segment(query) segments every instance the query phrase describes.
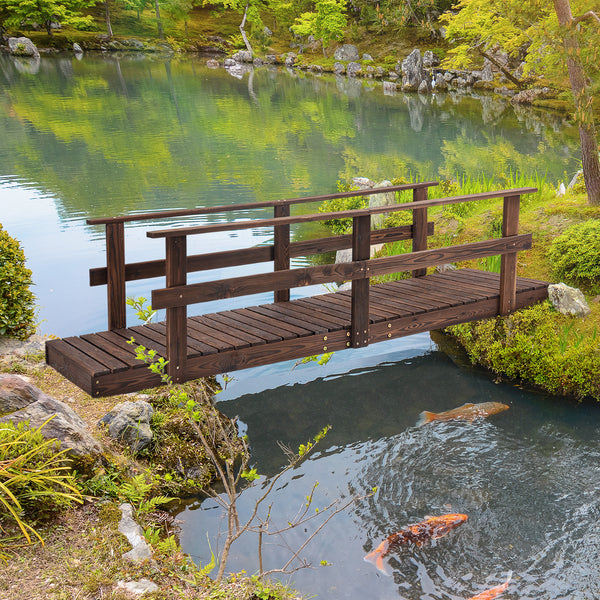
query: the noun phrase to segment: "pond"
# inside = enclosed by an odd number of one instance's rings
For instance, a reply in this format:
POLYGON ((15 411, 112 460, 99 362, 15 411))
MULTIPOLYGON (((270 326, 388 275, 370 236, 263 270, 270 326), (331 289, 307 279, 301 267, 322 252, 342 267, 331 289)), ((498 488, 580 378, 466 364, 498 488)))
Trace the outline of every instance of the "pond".
MULTIPOLYGON (((398 177, 440 179, 481 173, 501 179, 511 172, 543 171, 552 183, 568 182, 578 163, 578 134, 557 114, 514 107, 507 101, 484 95, 383 95, 382 86, 371 81, 315 76, 279 69, 258 69, 237 77, 223 69, 210 70, 202 58, 86 56, 81 60, 64 55, 29 62, 0 55, 0 223, 22 242, 34 279, 42 333, 68 336, 106 328, 105 289, 88 287, 87 269, 104 264, 103 229, 85 225, 86 218, 313 195, 336 191, 336 182, 364 175, 376 181, 398 177)), ((218 403, 249 435, 255 467, 266 477, 278 472, 285 460, 277 440, 295 449, 328 423, 333 427, 315 454, 282 481, 273 498, 273 519, 286 524, 318 480, 314 507, 322 508, 335 499, 360 496, 377 486, 378 491, 332 519, 302 554, 311 562, 328 561, 332 566, 296 572, 290 579, 301 592, 321 598, 467 598, 514 575, 507 597, 586 600, 600 596, 598 407, 579 405, 490 381, 487 375, 457 366, 424 334, 336 354, 326 367, 288 363, 238 372, 218 403), (434 543, 394 552, 387 559, 394 574, 387 578, 362 558, 386 536, 424 517, 448 512, 465 512, 469 521, 434 543), (505 402, 511 409, 475 423, 449 422, 415 426, 421 410, 440 412, 467 402, 505 402)), ((192 499, 180 508, 182 548, 204 564, 210 559, 209 542, 216 551, 224 524, 212 502, 192 499)), ((164 249, 133 224, 126 229, 126 259, 132 261, 159 258, 164 249)), ((196 242, 198 252, 270 242, 272 232, 249 231, 238 236, 224 234, 196 242)), ((290 538, 269 541, 264 554, 269 568, 280 567, 287 552, 298 547, 307 532, 295 530, 290 538)), ((229 568, 256 570, 256 541, 250 536, 235 546, 229 568)), ((130 282, 127 294, 147 296, 161 281, 130 282)), ((243 495, 243 512, 248 512, 261 486, 243 495)), ((295 240, 318 235, 313 227, 293 230, 295 240)), ((198 274, 198 278, 222 278, 221 271, 198 274)))

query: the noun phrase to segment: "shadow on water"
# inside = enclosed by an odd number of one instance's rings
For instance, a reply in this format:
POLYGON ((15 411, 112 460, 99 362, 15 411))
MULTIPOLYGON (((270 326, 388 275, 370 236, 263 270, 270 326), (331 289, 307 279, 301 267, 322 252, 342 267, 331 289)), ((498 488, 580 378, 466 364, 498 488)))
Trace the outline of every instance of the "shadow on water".
MULTIPOLYGON (((600 451, 598 444, 600 406, 579 404, 491 381, 487 375, 475 370, 458 369, 449 357, 435 350, 401 361, 238 397, 218 405, 229 415, 237 415, 250 439, 253 457, 260 473, 274 474, 285 461, 276 440, 295 448, 328 422, 333 427, 320 450, 285 479, 273 497, 274 522, 286 523, 302 505, 314 481, 320 481, 315 506, 323 507, 336 498, 359 495, 377 485, 378 493, 334 518, 309 546, 304 556, 315 565, 326 559, 332 566, 299 571, 290 578, 297 590, 324 599, 360 598, 451 599, 468 598, 504 581, 509 570, 514 578, 503 598, 591 600, 600 596, 600 575, 597 568, 600 557, 600 451), (405 547, 385 558, 394 574, 388 578, 362 559, 387 535, 428 515, 459 511, 470 516, 467 522, 443 538, 420 547, 405 547), (511 406, 508 411, 474 422, 437 422, 419 427, 415 425, 421 410, 444 411, 466 402, 500 401, 511 406)), ((190 503, 181 513, 183 548, 206 563, 206 530, 215 549, 219 528, 224 528, 211 501, 190 503)), ((265 561, 270 568, 280 567, 284 557, 301 544, 307 533, 300 531, 267 546, 265 561)), ((256 570, 256 540, 251 536, 240 541, 228 567, 232 570, 256 570)), ((260 486, 244 494, 242 511, 247 513, 260 492, 260 486)))

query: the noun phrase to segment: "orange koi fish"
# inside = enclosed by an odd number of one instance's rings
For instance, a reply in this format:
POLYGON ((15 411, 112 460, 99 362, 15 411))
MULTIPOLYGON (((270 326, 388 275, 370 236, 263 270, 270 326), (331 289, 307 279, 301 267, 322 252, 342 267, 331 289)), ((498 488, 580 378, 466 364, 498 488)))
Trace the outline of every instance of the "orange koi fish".
POLYGON ((477 418, 483 418, 503 411, 509 409, 508 405, 496 402, 486 402, 478 404, 467 403, 457 408, 447 411, 439 413, 435 413, 427 411, 422 412, 416 426, 438 420, 444 421, 453 420, 467 420, 471 422, 477 418))
POLYGON ((511 580, 512 574, 511 572, 506 582, 489 590, 485 591, 470 598, 467 600, 492 600, 498 596, 504 591, 506 590, 511 580))
POLYGON ((454 513, 438 516, 428 517, 423 521, 413 525, 409 525, 397 532, 390 535, 377 546, 377 548, 365 556, 364 561, 373 562, 380 571, 387 575, 390 574, 384 565, 383 560, 386 555, 397 547, 404 544, 411 543, 421 546, 425 541, 442 537, 448 533, 452 529, 467 520, 467 515, 454 513))

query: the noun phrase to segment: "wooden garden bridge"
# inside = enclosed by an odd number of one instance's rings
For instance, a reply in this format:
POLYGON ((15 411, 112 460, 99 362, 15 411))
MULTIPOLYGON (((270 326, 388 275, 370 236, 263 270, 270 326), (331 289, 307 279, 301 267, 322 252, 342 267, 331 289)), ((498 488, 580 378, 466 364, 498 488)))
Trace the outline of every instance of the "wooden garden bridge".
POLYGON ((47 363, 92 396, 105 396, 141 390, 161 383, 136 356, 130 338, 168 360, 168 372, 176 382, 353 347, 507 313, 547 298, 547 283, 516 276, 517 252, 531 248, 532 234, 518 234, 520 196, 535 192, 537 188, 522 188, 427 200, 427 191, 437 182, 425 182, 377 189, 378 193, 412 190, 412 201, 384 207, 290 216, 291 205, 340 197, 372 195, 373 189, 277 201, 92 219, 87 224, 106 226, 107 266, 90 270, 90 284, 108 286, 108 330, 50 341, 46 345, 47 363), (462 202, 480 201, 503 197, 503 224, 500 238, 429 250, 426 243, 434 228, 428 220, 428 208, 462 202), (147 237, 165 239, 166 259, 134 263, 125 263, 125 222, 241 211, 272 206, 274 217, 147 231, 147 237), (195 255, 187 254, 187 237, 198 234, 273 227, 273 245, 195 255), (166 287, 152 291, 152 308, 166 310, 166 322, 126 327, 126 281, 160 276, 166 279, 166 287), (352 234, 290 243, 290 225, 331 219, 352 218, 352 234), (273 291, 273 303, 239 309, 223 309, 218 313, 187 317, 187 305, 273 291), (272 272, 187 284, 187 272, 273 261, 272 272), (469 269, 427 274, 427 267, 501 254, 500 274, 469 269), (333 251, 352 247, 352 262, 290 269, 290 258, 333 251), (352 289, 290 300, 290 288, 352 280, 352 289), (371 230, 371 215, 412 210, 412 225, 371 230), (412 253, 371 259, 371 245, 412 238, 412 253), (371 277, 410 270, 413 278, 370 285, 371 277))

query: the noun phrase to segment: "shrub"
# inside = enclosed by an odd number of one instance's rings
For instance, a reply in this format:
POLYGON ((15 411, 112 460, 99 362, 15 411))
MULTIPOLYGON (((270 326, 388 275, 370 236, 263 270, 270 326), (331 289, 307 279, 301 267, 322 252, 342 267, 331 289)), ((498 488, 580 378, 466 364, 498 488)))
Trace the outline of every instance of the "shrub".
POLYGON ((574 283, 580 285, 600 283, 600 220, 596 219, 589 220, 569 227, 553 241, 549 251, 548 256, 553 275, 569 283, 574 283))
POLYGON ((31 272, 25 265, 25 257, 18 241, 10 236, 7 232, 3 230, 0 223, 0 335, 5 335, 21 339, 27 339, 35 330, 34 296, 28 287, 32 284, 31 272))
MULTIPOLYGON (((319 212, 324 213, 336 212, 350 210, 368 208, 368 197, 362 196, 354 196, 356 197, 336 198, 322 202, 319 208, 319 212)), ((333 219, 324 221, 324 223, 335 235, 346 234, 352 229, 352 218, 343 218, 341 219, 333 219)), ((340 192, 353 190, 357 189, 338 182, 338 189, 340 192)))

